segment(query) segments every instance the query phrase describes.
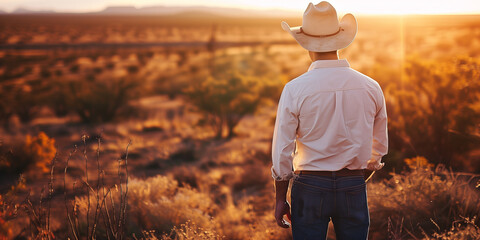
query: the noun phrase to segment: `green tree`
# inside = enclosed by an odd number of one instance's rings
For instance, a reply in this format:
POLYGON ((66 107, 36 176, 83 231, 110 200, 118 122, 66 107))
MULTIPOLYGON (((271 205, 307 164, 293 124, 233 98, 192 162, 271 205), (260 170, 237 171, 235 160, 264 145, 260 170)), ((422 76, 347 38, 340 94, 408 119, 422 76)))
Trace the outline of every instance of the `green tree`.
POLYGON ((254 113, 258 107, 262 99, 261 92, 261 86, 259 78, 244 76, 237 73, 227 77, 217 78, 210 76, 186 90, 186 94, 193 104, 200 110, 207 113, 209 117, 209 121, 215 129, 217 138, 222 138, 225 128, 227 131, 227 138, 231 138, 234 134, 233 129, 245 115, 254 113))
MULTIPOLYGON (((223 138, 226 131, 226 138, 231 138, 234 134, 234 129, 244 116, 254 113, 262 103, 269 100, 277 104, 282 89, 286 79, 280 75, 280 69, 262 56, 253 53, 251 54, 228 56, 222 56, 211 60, 210 65, 207 71, 195 71, 190 81, 189 85, 184 92, 191 103, 201 111, 207 114, 207 122, 212 125, 216 133, 216 138, 223 138)), ((197 69, 205 69, 200 67, 197 69)))

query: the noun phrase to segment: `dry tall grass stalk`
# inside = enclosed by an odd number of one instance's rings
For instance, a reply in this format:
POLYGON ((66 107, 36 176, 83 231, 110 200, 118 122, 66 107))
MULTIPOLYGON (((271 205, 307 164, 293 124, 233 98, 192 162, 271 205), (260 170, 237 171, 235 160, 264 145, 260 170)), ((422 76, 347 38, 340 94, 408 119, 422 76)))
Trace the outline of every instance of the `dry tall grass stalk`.
POLYGON ((23 207, 29 218, 30 226, 31 228, 34 227, 31 233, 33 239, 46 239, 50 240, 56 238, 50 228, 50 219, 51 201, 54 191, 53 187, 54 179, 54 173, 55 163, 57 159, 57 152, 51 162, 50 167, 50 177, 48 183, 48 189, 47 206, 44 206, 44 188, 42 188, 38 207, 34 206, 30 198, 30 192, 22 203, 23 207))
MULTIPOLYGON (((122 158, 118 162, 118 177, 120 188, 120 195, 117 208, 115 202, 111 189, 117 187, 116 183, 114 187, 107 187, 104 180, 105 176, 105 172, 100 166, 100 158, 101 136, 97 138, 96 156, 97 168, 97 184, 93 187, 88 181, 88 165, 87 146, 86 142, 87 136, 83 134, 82 141, 84 145, 83 154, 83 158, 85 162, 85 180, 81 180, 87 189, 85 218, 86 226, 84 230, 87 239, 96 239, 97 235, 98 225, 101 219, 104 223, 106 238, 111 239, 120 240, 125 238, 125 228, 127 215, 128 177, 128 167, 127 163, 128 155, 128 150, 131 144, 131 140, 128 144, 125 151, 125 172, 126 178, 124 183, 122 177, 122 158), (92 199, 90 192, 92 192, 94 203, 92 206, 92 199), (125 184, 125 192, 123 189, 123 184, 125 184), (110 206, 107 204, 110 199, 110 206), (94 205, 94 209, 90 208, 94 205), (89 216, 92 212, 93 216, 89 216)), ((73 205, 70 209, 67 198, 66 181, 66 174, 69 162, 77 150, 76 145, 70 154, 67 160, 64 172, 64 200, 70 229, 74 239, 81 239, 82 231, 79 226, 80 205, 78 207, 76 196, 74 196, 73 205), (75 219, 71 219, 73 214, 75 219)), ((74 181, 73 191, 75 194, 75 183, 74 181)))
MULTIPOLYGON (((66 161, 66 165, 64 169, 64 200, 69 226, 75 240, 78 240, 79 238, 77 234, 78 230, 78 224, 76 224, 78 221, 73 222, 71 217, 70 212, 68 208, 67 199, 66 180, 67 171, 68 167, 68 164, 72 157, 76 152, 77 150, 77 146, 75 145, 73 150, 69 153, 69 156, 66 161)), ((73 189, 75 189, 75 182, 73 185, 73 189)), ((74 203, 74 210, 75 208, 75 201, 74 203)), ((75 210, 72 211, 75 212, 75 210)), ((73 215, 76 216, 76 214, 73 215)))

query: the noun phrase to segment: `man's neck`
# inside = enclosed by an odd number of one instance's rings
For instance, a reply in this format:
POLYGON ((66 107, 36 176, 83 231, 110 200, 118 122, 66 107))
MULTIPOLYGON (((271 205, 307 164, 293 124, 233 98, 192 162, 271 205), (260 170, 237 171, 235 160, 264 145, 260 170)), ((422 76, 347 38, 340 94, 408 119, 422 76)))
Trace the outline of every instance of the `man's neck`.
POLYGON ((337 60, 339 59, 337 51, 334 51, 330 52, 309 52, 310 57, 313 62, 319 60, 337 60))

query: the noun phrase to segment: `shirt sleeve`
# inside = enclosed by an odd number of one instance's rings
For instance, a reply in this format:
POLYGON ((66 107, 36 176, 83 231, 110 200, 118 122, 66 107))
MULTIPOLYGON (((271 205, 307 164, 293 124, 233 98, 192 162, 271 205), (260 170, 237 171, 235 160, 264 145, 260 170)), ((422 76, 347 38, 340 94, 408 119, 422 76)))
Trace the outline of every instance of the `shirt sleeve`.
POLYGON ((283 90, 279 101, 276 118, 272 146, 272 166, 271 170, 273 178, 278 181, 286 181, 293 177, 293 154, 295 146, 296 132, 298 124, 298 117, 296 103, 288 89, 288 85, 286 85, 283 90))
POLYGON ((384 164, 380 162, 382 158, 387 153, 388 149, 388 141, 387 120, 387 116, 385 100, 383 93, 379 86, 379 92, 377 112, 375 117, 373 129, 373 135, 372 154, 371 158, 368 162, 368 165, 372 166, 373 169, 378 170, 382 168, 384 164))

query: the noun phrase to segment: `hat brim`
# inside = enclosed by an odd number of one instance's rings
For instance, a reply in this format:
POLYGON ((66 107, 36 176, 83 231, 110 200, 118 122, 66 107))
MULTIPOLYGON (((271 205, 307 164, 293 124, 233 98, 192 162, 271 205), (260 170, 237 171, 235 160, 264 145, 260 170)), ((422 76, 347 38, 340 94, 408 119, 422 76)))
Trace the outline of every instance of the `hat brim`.
POLYGON ((357 31, 357 22, 355 18, 352 14, 346 14, 339 23, 339 25, 343 30, 332 36, 322 37, 315 37, 306 35, 300 30, 300 26, 294 27, 291 28, 284 20, 281 24, 283 29, 287 32, 304 48, 310 51, 315 52, 328 52, 337 50, 345 48, 353 41, 356 35, 357 31))

